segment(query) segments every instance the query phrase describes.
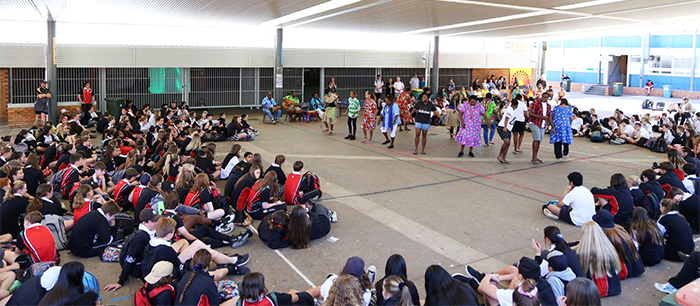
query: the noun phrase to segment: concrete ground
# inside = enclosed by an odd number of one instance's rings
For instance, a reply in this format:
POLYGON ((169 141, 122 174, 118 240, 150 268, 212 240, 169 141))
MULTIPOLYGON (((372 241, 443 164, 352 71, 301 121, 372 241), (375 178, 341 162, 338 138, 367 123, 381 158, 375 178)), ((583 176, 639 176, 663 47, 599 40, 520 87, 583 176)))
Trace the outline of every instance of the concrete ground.
MULTIPOLYGON (((306 168, 320 176, 323 193, 322 203, 338 213, 339 219, 328 236, 313 242, 310 249, 270 251, 256 236, 240 249, 221 248, 224 253, 251 253, 249 269, 265 273, 268 289, 276 291, 303 290, 322 283, 328 273, 338 273, 349 256, 359 255, 370 265, 378 266, 378 278, 382 277, 386 258, 395 253, 403 255, 407 261, 409 279, 415 282, 423 300, 425 296, 423 276, 428 265, 439 264, 451 273, 463 272, 467 264, 483 271, 493 271, 515 262, 522 256, 532 256, 531 239, 543 240, 542 230, 549 225, 559 226, 568 242, 580 239, 580 229, 546 218, 541 211, 542 204, 559 197, 566 187, 566 175, 573 171, 582 172, 586 187, 606 187, 613 173, 639 174, 653 162, 663 161, 666 156, 628 145, 594 144, 583 138, 575 138, 569 158, 556 162, 547 136, 539 156, 547 162, 538 166, 530 163, 531 136, 527 133, 523 145, 524 153, 508 156, 512 164, 504 165, 497 162, 496 157, 501 142, 496 135, 496 146, 475 149, 476 158, 456 158, 460 146, 448 136, 444 127, 431 127, 426 156, 412 155, 414 131, 398 133, 395 148, 390 150, 381 145, 384 136, 376 135, 372 144, 360 144, 361 135, 356 141, 343 140, 346 133, 345 117, 341 117, 335 136, 321 134, 320 123, 283 123, 275 125, 263 124, 258 111, 247 111, 257 116, 249 122, 261 132, 254 142, 239 142, 244 150, 262 154, 264 164, 268 166, 276 154, 286 154, 285 172, 289 173, 294 160, 303 160, 306 168), (331 237, 339 238, 335 243, 325 239, 331 237)), ((654 282, 664 282, 681 268, 681 264, 665 261, 648 269, 642 277, 622 282, 622 295, 603 299, 603 305, 656 305, 664 295, 653 288, 654 282)), ((115 282, 120 272, 119 263, 103 263, 96 259, 79 259, 63 251, 62 262, 79 260, 99 278, 101 286, 115 282)), ((132 295, 142 283, 132 278, 125 287, 116 292, 101 292, 104 305, 133 305, 132 295)), ((612 97, 592 97, 590 101, 612 108, 612 97)), ((218 146, 218 160, 223 159, 232 142, 220 142, 218 146)), ((588 96, 576 98, 570 100, 580 108, 589 107, 588 96)), ((235 234, 246 230, 238 227, 235 234)))

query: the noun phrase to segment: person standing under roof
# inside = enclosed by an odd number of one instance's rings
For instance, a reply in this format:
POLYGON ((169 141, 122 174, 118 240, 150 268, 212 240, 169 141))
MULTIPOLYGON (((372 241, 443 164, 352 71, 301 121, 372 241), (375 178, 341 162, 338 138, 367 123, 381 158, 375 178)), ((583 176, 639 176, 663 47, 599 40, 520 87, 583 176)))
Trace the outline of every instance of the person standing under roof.
POLYGON ((49 109, 48 103, 52 96, 51 91, 47 87, 48 81, 44 80, 40 82, 40 86, 36 90, 36 96, 34 108, 35 114, 35 120, 40 120, 46 122, 47 116, 49 109))

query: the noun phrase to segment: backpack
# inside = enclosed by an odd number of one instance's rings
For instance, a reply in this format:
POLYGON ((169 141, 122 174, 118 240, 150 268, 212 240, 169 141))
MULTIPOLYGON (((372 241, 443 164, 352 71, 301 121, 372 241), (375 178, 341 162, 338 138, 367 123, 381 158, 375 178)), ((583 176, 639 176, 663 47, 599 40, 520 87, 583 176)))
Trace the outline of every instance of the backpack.
POLYGON ((63 250, 68 248, 68 241, 65 228, 62 217, 57 215, 52 214, 44 215, 44 218, 41 223, 42 225, 47 227, 51 232, 54 239, 55 247, 57 251, 63 250))
POLYGON ((112 177, 112 183, 114 183, 116 185, 119 181, 123 179, 125 174, 126 168, 115 172, 112 177))
POLYGON ((245 187, 241 192, 238 199, 237 200, 236 211, 243 211, 247 206, 248 199, 252 188, 248 187, 245 187))
POLYGON ((653 220, 657 220, 660 215, 660 210, 659 205, 660 201, 655 193, 651 192, 650 192, 645 195, 645 196, 642 202, 642 207, 645 208, 648 213, 649 217, 653 220))
POLYGON ((661 153, 666 153, 668 149, 668 145, 666 139, 662 137, 659 137, 652 145, 650 149, 652 152, 661 153))
POLYGON ((115 215, 115 225, 118 229, 123 230, 124 236, 127 236, 132 234, 137 226, 133 218, 132 218, 128 215, 124 213, 119 213, 115 215))
POLYGON ((302 180, 307 180, 308 182, 307 188, 308 189, 303 192, 307 192, 313 190, 320 190, 320 181, 319 177, 314 174, 310 171, 308 171, 303 175, 302 180))
POLYGON ((626 140, 621 137, 616 137, 618 138, 612 139, 610 140, 610 144, 617 145, 621 145, 626 143, 626 140))
POLYGON ((692 181, 694 189, 695 189, 694 192, 695 195, 700 195, 700 178, 696 178, 698 177, 694 178, 687 178, 692 181))
POLYGON ((246 303, 243 299, 239 299, 236 304, 238 306, 252 305, 259 306, 277 306, 278 304, 277 298, 275 293, 271 291, 271 293, 264 297, 263 298, 260 302, 254 304, 246 303))
POLYGON ((58 192, 62 191, 61 190, 61 185, 63 177, 66 172, 68 168, 64 168, 56 173, 54 175, 50 180, 49 182, 54 190, 58 192))
POLYGON ((155 305, 152 299, 159 294, 165 291, 170 291, 171 295, 171 300, 175 301, 175 295, 176 293, 174 288, 170 284, 163 286, 155 288, 149 292, 146 288, 147 284, 144 284, 134 295, 134 304, 137 306, 148 306, 155 305))
POLYGON ((83 285, 86 290, 89 290, 94 292, 98 294, 98 300, 101 300, 101 296, 100 292, 101 288, 99 284, 99 281, 95 275, 90 272, 86 271, 84 271, 83 278, 83 285))

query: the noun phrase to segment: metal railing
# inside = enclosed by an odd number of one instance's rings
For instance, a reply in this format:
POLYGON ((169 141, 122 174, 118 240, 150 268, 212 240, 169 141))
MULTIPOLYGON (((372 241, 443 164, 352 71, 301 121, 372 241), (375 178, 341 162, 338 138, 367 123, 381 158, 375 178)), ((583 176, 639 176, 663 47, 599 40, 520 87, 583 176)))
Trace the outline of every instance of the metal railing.
MULTIPOLYGON (((22 103, 34 103, 36 96, 35 92, 40 85, 40 81, 45 78, 44 68, 10 68, 11 92, 11 103, 21 104, 22 103)), ((49 83, 49 88, 54 92, 56 92, 53 85, 49 83)))

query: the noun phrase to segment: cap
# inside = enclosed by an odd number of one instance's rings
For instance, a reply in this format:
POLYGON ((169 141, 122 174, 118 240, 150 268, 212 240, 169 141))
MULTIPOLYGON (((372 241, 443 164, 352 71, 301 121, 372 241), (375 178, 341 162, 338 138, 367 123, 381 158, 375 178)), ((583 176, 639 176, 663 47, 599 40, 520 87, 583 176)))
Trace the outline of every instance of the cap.
POLYGON ((151 178, 149 174, 145 173, 141 175, 140 180, 140 184, 146 186, 151 180, 151 178))
POLYGON ((150 221, 154 222, 158 221, 161 217, 161 215, 157 214, 157 212, 151 208, 146 208, 141 211, 139 215, 139 219, 142 222, 150 221))
POLYGON ((344 269, 344 271, 355 276, 359 278, 365 273, 364 270, 364 260, 358 256, 354 256, 349 258, 346 262, 344 269))
POLYGON ((568 261, 567 259, 562 252, 555 250, 551 252, 550 252, 547 257, 547 261, 550 267, 555 271, 563 271, 567 269, 568 267, 568 261))
POLYGON ((162 190, 167 192, 171 192, 174 190, 174 186, 173 182, 167 180, 163 182, 161 188, 162 190))
POLYGON ((150 284, 154 284, 160 280, 161 278, 166 277, 171 275, 173 271, 173 263, 166 261, 158 261, 153 267, 148 275, 143 279, 150 284))
POLYGON ((42 275, 40 279, 40 281, 41 287, 48 291, 52 289, 56 283, 61 270, 61 266, 55 266, 46 270, 42 275))
POLYGON ((43 83, 48 83, 48 80, 43 80, 39 83, 45 84, 43 83))
POLYGON ((615 228, 614 216, 612 214, 609 210, 605 209, 601 209, 591 218, 603 229, 611 229, 615 228))
POLYGON ((526 257, 522 257, 519 262, 518 269, 519 273, 526 279, 531 279, 536 280, 540 278, 540 268, 538 263, 534 260, 530 258, 526 257))
POLYGON ((130 167, 131 168, 132 168, 136 170, 140 175, 143 171, 142 167, 139 165, 135 164, 130 167))

